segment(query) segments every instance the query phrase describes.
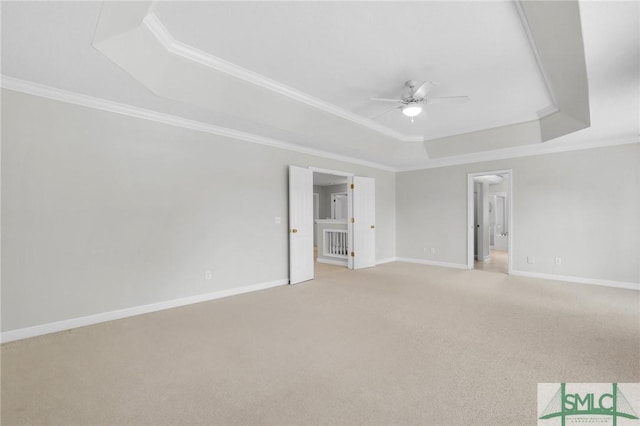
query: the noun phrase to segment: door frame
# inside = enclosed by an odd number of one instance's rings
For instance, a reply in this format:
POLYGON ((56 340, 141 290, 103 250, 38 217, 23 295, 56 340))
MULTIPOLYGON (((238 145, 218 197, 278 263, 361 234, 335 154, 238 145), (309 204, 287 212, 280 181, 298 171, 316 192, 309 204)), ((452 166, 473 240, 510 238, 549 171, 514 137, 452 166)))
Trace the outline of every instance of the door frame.
MULTIPOLYGON (((348 187, 348 182, 351 177, 355 176, 355 173, 336 170, 327 169, 311 166, 306 167, 313 173, 319 173, 332 175, 346 177, 347 179, 347 185, 348 187)), ((347 225, 348 235, 347 240, 351 243, 351 237, 353 230, 347 225)), ((347 190, 347 202, 349 206, 351 202, 351 196, 350 191, 347 190)), ((318 240, 317 243, 319 248, 322 242, 318 240)), ((346 267, 350 269, 349 260, 346 267)), ((347 217, 351 213, 347 210, 347 217)), ((348 221, 348 217, 346 220, 348 221)), ((349 250, 351 249, 349 246, 349 250)), ((333 211, 333 205, 332 208, 333 211)))
POLYGON ((313 196, 314 208, 313 206, 314 213, 314 219, 319 219, 319 193, 315 193, 314 191, 313 196))
POLYGON ((313 207, 314 221, 313 226, 314 238, 313 236, 314 242, 314 246, 317 246, 317 226, 316 219, 319 219, 319 193, 314 192, 313 195, 313 207))
POLYGON ((480 172, 467 173, 467 265, 467 269, 474 269, 474 182, 473 178, 477 176, 496 174, 507 174, 509 177, 507 192, 508 198, 508 236, 507 240, 508 256, 508 274, 512 274, 513 254, 513 232, 514 228, 513 217, 513 169, 503 169, 501 170, 492 170, 480 172))
POLYGON ((349 172, 339 171, 327 169, 319 168, 310 166, 307 168, 313 172, 316 172, 326 174, 328 174, 348 177, 353 176, 356 174, 349 172))

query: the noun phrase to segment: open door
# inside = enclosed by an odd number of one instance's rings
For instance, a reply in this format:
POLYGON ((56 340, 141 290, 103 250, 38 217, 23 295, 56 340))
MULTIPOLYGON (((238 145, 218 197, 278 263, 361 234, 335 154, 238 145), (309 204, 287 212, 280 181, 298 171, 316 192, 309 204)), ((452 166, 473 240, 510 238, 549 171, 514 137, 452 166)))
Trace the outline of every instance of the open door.
POLYGON ((348 265, 350 269, 359 269, 375 266, 376 251, 375 230, 375 179, 355 176, 349 177, 349 206, 348 210, 351 214, 351 218, 348 221, 350 240, 350 251, 348 259, 348 265))
POLYGON ((289 284, 296 284, 314 278, 313 245, 313 172, 309 169, 293 166, 289 166, 289 284))

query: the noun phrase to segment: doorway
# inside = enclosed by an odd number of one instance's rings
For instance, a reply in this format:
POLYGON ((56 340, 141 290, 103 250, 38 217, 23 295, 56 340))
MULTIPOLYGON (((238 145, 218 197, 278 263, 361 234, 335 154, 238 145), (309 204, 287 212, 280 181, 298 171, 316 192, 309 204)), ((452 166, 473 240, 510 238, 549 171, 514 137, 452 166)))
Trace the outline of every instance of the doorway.
POLYGON ((290 285, 314 279, 314 266, 318 263, 352 269, 366 268, 375 266, 375 178, 354 176, 353 174, 313 168, 307 168, 289 165, 289 277, 290 285), (333 214, 331 200, 338 200, 330 194, 338 194, 347 192, 347 217, 335 219, 335 207, 333 214), (314 207, 314 194, 318 194, 317 213, 314 207), (323 202, 323 193, 329 194, 329 203, 323 202), (340 188, 331 188, 334 185, 340 185, 340 188), (321 189, 322 185, 329 188, 321 189))
POLYGON ((468 174, 468 268, 507 274, 511 273, 512 223, 512 170, 499 170, 468 174))
POLYGON ((314 219, 314 278, 324 277, 348 267, 348 243, 350 238, 347 220, 348 188, 348 176, 327 172, 313 171, 313 192, 318 195, 318 215, 314 219))

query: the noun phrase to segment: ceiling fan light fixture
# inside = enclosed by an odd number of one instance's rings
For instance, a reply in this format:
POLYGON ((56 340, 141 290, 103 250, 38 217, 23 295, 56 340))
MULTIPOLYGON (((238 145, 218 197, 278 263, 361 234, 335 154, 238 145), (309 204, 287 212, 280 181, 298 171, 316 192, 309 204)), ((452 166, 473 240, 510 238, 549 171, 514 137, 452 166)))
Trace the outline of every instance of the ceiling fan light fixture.
POLYGON ((409 104, 402 107, 402 113, 406 116, 410 117, 414 117, 418 115, 422 112, 422 106, 414 103, 409 104))

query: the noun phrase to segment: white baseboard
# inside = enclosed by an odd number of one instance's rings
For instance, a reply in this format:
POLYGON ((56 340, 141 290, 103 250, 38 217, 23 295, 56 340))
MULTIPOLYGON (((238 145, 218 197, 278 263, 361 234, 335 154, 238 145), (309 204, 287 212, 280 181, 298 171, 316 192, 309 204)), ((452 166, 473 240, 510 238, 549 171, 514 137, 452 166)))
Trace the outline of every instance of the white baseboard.
MULTIPOLYGON (((510 270, 510 275, 545 279, 550 280, 602 286, 640 291, 640 283, 618 281, 571 276, 540 273, 514 270, 510 270)), ((398 257, 395 261, 445 267, 461 269, 470 269, 467 265, 421 259, 398 257)))
MULTIPOLYGON (((342 262, 338 260, 333 260, 319 257, 315 260, 319 263, 323 263, 342 266, 346 266, 348 262, 342 262)), ((390 257, 392 258, 378 259, 376 261, 376 265, 380 265, 382 264, 394 262, 398 260, 396 257, 390 257)))
POLYGON ((344 266, 346 267, 348 264, 347 260, 341 261, 343 260, 335 260, 318 257, 316 260, 319 263, 329 264, 333 265, 344 266))
POLYGON ((594 285, 618 288, 640 291, 640 283, 626 282, 609 280, 599 279, 595 279, 582 277, 559 275, 524 271, 512 270, 511 275, 559 281, 578 283, 583 284, 594 285))
POLYGON ((460 269, 469 269, 466 264, 461 264, 445 262, 436 261, 423 259, 411 258, 397 257, 396 261, 409 263, 424 264, 422 265, 437 266, 460 269))
POLYGON ((81 317, 3 332, 0 335, 0 342, 3 343, 71 329, 148 313, 177 307, 226 297, 270 288, 288 284, 289 280, 286 278, 279 280, 240 287, 222 290, 215 292, 192 296, 161 302, 133 307, 81 317))

